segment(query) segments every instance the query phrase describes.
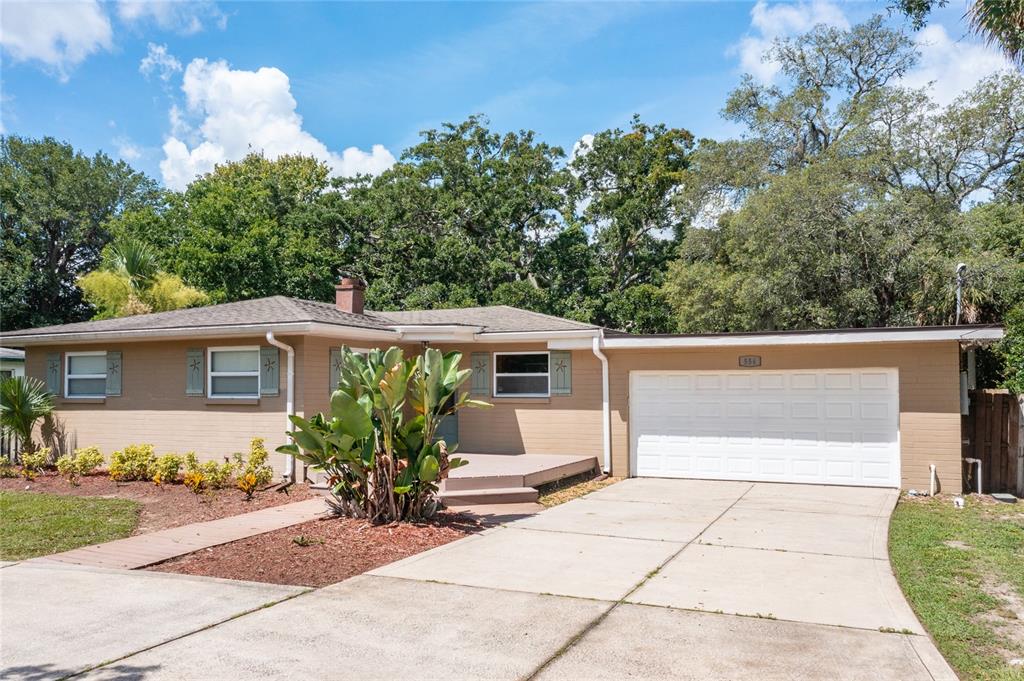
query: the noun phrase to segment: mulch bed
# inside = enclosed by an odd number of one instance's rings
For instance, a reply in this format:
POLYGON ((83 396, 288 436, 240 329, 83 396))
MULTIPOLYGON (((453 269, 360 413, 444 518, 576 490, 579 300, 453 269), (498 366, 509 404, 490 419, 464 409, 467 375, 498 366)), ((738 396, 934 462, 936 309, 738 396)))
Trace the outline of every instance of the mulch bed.
POLYGON ((370 525, 366 521, 333 517, 315 520, 189 554, 146 568, 148 570, 280 584, 318 587, 332 584, 392 562, 450 542, 484 529, 484 524, 470 516, 443 511, 432 522, 385 525, 370 525))
POLYGON ((317 494, 303 484, 292 485, 284 491, 274 488, 258 492, 252 500, 247 501, 243 493, 233 486, 210 492, 196 495, 180 484, 158 486, 147 481, 117 482, 102 473, 82 477, 76 487, 54 472, 44 472, 31 481, 12 478, 0 479, 0 490, 14 490, 73 496, 131 499, 142 503, 139 522, 133 533, 138 535, 197 522, 208 521, 311 498, 317 494))

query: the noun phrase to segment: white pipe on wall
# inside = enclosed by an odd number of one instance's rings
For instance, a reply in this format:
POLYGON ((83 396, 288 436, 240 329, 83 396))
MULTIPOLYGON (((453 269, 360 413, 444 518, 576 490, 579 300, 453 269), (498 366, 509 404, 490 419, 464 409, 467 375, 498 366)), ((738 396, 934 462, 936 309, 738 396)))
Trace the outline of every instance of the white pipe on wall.
POLYGON ((602 424, 603 446, 603 472, 610 474, 611 470, 610 408, 609 363, 601 348, 604 333, 600 333, 592 338, 592 350, 595 356, 600 360, 602 368, 602 424))
MULTIPOLYGON (((266 331, 266 338, 268 343, 286 352, 287 358, 286 381, 286 431, 292 431, 294 427, 289 417, 294 415, 295 364, 294 360, 295 354, 293 347, 277 340, 274 335, 273 331, 266 331)), ((295 458, 291 455, 286 455, 284 477, 289 482, 295 482, 295 458)))

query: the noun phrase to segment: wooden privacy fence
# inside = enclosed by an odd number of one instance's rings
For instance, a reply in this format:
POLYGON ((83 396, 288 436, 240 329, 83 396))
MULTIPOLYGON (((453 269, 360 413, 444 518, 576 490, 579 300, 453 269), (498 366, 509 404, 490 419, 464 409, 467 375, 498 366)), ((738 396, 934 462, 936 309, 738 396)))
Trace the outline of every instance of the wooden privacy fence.
MULTIPOLYGON (((1007 492, 1021 495, 1024 491, 1021 487, 1022 457, 1022 406, 1018 397, 1004 390, 979 390, 969 392, 970 404, 969 414, 962 417, 963 458, 979 459, 982 463, 982 493, 1007 492)), ((964 492, 977 492, 977 466, 964 463, 964 492)))

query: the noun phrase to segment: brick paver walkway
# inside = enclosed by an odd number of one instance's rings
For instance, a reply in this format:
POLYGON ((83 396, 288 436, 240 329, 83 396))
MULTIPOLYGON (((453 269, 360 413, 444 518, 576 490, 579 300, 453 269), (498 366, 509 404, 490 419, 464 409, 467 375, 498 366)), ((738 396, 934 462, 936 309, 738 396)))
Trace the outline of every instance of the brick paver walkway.
POLYGON ((323 498, 315 498, 210 521, 201 522, 89 546, 34 559, 36 561, 51 561, 108 568, 136 569, 209 547, 241 539, 312 520, 325 512, 327 508, 323 498))

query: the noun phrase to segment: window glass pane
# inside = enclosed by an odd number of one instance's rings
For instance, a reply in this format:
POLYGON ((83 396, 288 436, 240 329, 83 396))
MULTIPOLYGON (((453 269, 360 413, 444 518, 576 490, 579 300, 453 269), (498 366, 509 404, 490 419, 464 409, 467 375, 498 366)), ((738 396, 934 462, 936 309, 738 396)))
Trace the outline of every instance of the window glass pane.
POLYGON ((524 355, 496 355, 496 369, 497 373, 544 373, 548 372, 548 355, 544 354, 528 354, 524 355))
POLYGON ((106 357, 104 353, 103 355, 73 356, 68 356, 68 371, 69 375, 95 374, 106 374, 106 357))
POLYGON ((68 382, 68 396, 101 396, 105 394, 106 382, 104 378, 70 378, 68 382))
POLYGON ((259 354, 258 350, 241 350, 223 351, 212 351, 212 371, 217 372, 240 372, 251 371, 255 372, 259 370, 259 354))
POLYGON ((243 376, 239 377, 231 376, 214 376, 212 379, 212 395, 221 397, 228 396, 256 396, 258 392, 258 377, 254 376, 243 376))
POLYGON ((548 394, 548 376, 498 376, 496 379, 496 395, 535 394, 548 394))

